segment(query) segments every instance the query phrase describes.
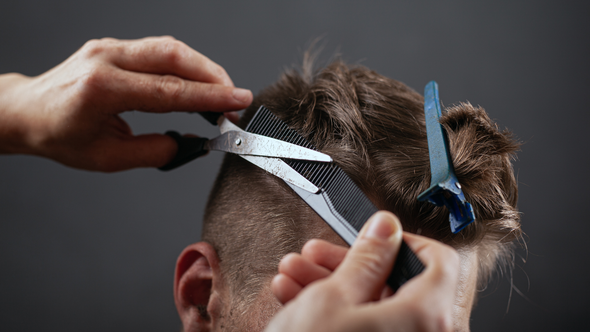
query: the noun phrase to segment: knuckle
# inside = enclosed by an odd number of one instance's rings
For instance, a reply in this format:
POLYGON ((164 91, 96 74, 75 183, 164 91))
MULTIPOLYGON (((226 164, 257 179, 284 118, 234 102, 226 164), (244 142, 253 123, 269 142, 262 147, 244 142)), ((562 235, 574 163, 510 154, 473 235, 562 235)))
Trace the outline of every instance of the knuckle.
POLYGON ((215 75, 220 77, 228 75, 226 71, 223 67, 218 64, 214 63, 212 63, 211 67, 212 71, 215 75))
POLYGON ((460 257, 457 251, 450 247, 446 246, 440 253, 444 259, 439 261, 443 262, 444 260, 444 264, 439 264, 437 269, 441 276, 452 276, 456 275, 458 270, 460 266, 460 257))
POLYGON ((421 322, 427 326, 423 326, 424 330, 439 332, 450 332, 454 331, 453 321, 452 320, 451 315, 445 312, 441 312, 434 314, 427 314, 421 317, 421 322))
POLYGON ((88 41, 82 46, 81 51, 82 53, 88 57, 90 57, 99 53, 102 51, 102 45, 100 41, 96 39, 93 39, 88 41))
POLYGON ((218 64, 205 57, 203 60, 204 68, 206 68, 206 72, 213 77, 226 83, 223 84, 232 86, 231 79, 230 81, 229 76, 224 68, 218 64))
POLYGON ((162 53, 166 62, 172 65, 179 63, 185 56, 186 46, 183 42, 173 39, 166 39, 160 42, 160 46, 162 49, 162 53))
MULTIPOLYGON (((352 261, 353 267, 354 268, 370 275, 379 275, 383 271, 386 261, 379 250, 365 250, 367 251, 359 252, 355 253, 352 261)), ((370 249, 376 249, 375 247, 370 249)))
POLYGON ((118 40, 114 38, 108 37, 103 37, 105 38, 101 38, 100 41, 105 44, 112 44, 118 42, 118 40))
POLYGON ((94 64, 84 71, 79 81, 80 86, 80 90, 84 93, 91 93, 100 92, 105 90, 107 81, 109 75, 106 66, 94 64))
POLYGON ((186 82, 178 77, 169 75, 165 75, 158 78, 155 87, 155 94, 157 98, 162 99, 166 99, 170 98, 174 99, 182 96, 186 89, 186 82))
POLYGON ((320 240, 316 239, 312 239, 305 243, 305 244, 302 248, 301 254, 305 257, 310 257, 315 255, 321 248, 321 244, 320 240))
POLYGON ((164 35, 164 36, 157 37, 158 39, 172 41, 176 41, 177 39, 172 36, 168 35, 164 35))
POLYGON ((295 265, 298 258, 298 254, 294 253, 290 253, 286 255, 280 260, 278 267, 279 272, 286 272, 294 263, 295 265))
POLYGON ((421 297, 417 298, 413 298, 412 301, 407 301, 403 307, 404 313, 407 317, 410 317, 416 327, 416 330, 422 331, 449 332, 454 331, 454 327, 451 308, 446 307, 446 308, 432 303, 430 299, 426 297, 421 297))
POLYGON ((116 41, 115 39, 111 38, 104 38, 99 40, 97 39, 93 39, 86 42, 81 49, 82 53, 88 58, 97 56, 105 52, 110 49, 116 41))
POLYGON ((202 101, 207 103, 214 104, 223 101, 232 99, 231 89, 226 89, 223 87, 217 86, 213 84, 208 84, 201 87, 200 92, 200 96, 202 101))

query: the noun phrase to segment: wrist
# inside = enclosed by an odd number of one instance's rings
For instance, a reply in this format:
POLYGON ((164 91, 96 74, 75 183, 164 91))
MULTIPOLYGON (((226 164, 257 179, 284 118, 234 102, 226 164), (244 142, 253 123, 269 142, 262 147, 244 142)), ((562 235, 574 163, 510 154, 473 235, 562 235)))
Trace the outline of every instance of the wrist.
POLYGON ((27 95, 25 86, 32 79, 23 75, 14 73, 0 75, 0 154, 24 154, 31 153, 30 140, 30 121, 27 110, 26 104, 32 97, 27 95))

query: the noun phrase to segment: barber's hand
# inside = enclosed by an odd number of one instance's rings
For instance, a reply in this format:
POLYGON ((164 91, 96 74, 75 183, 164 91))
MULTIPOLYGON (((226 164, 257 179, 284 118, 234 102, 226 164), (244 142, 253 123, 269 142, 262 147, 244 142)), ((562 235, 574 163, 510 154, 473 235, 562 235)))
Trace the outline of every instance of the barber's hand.
POLYGON ((385 297, 385 281, 391 270, 401 242, 402 234, 401 226, 395 216, 388 212, 378 212, 366 224, 350 250, 321 240, 312 240, 305 245, 301 254, 289 254, 280 262, 278 275, 272 281, 272 290, 279 300, 286 305, 271 321, 266 331, 452 331, 452 310, 458 279, 459 261, 458 254, 451 248, 439 242, 416 235, 403 234, 403 238, 425 265, 426 269, 399 289, 393 296, 385 297))
POLYGON ((166 135, 154 134, 134 136, 126 122, 120 118, 119 113, 130 110, 158 113, 177 111, 207 111, 228 112, 243 109, 252 102, 252 93, 248 90, 234 88, 232 81, 223 68, 181 42, 169 37, 157 37, 131 41, 110 39, 92 40, 61 64, 40 76, 31 78, 16 74, 0 75, 0 153, 24 153, 47 157, 69 166, 84 169, 110 172, 139 167, 160 167, 172 159, 177 149, 175 141, 166 135))

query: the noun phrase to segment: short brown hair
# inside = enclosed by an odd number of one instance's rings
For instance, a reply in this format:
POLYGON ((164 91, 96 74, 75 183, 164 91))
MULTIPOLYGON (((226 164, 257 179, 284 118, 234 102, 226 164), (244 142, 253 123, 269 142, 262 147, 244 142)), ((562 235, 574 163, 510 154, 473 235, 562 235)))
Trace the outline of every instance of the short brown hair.
MULTIPOLYGON (((332 156, 335 161, 360 187, 379 208, 394 212, 400 219, 405 230, 434 238, 459 249, 478 249, 480 283, 485 283, 498 261, 511 253, 510 242, 521 236, 517 204, 517 186, 510 161, 519 146, 508 131, 500 131, 482 108, 463 103, 450 107, 440 121, 446 130, 455 171, 467 199, 474 208, 476 221, 457 234, 450 233, 448 209, 417 201, 418 195, 430 185, 430 168, 422 96, 402 83, 385 77, 362 66, 350 66, 338 60, 320 70, 312 70, 310 61, 306 61, 302 69, 286 71, 276 83, 261 91, 243 116, 240 125, 246 125, 260 105, 264 105, 323 152, 332 156)), ((224 275, 237 298, 247 304, 264 282, 274 275, 280 258, 289 252, 298 251, 307 240, 318 236, 318 224, 310 221, 318 216, 279 179, 234 155, 226 155, 207 206, 202 239, 211 243, 218 251, 224 275)))

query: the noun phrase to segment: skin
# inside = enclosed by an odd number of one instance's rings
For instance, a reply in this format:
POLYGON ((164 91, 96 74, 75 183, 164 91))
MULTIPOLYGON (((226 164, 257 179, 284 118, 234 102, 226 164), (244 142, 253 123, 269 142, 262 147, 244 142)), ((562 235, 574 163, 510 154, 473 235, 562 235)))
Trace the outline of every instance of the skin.
MULTIPOLYGON (((172 159, 177 149, 176 143, 170 137, 160 134, 133 135, 129 126, 119 115, 123 111, 136 110, 153 113, 209 111, 224 112, 236 111, 246 107, 252 102, 252 93, 248 90, 235 88, 231 79, 222 67, 183 43, 171 37, 154 37, 137 40, 119 40, 107 38, 99 40, 91 40, 64 62, 38 77, 28 77, 15 73, 0 75, 0 142, 0 153, 29 154, 49 158, 71 167, 96 171, 113 172, 139 167, 161 167, 172 159)), ((230 119, 238 116, 227 113, 230 119)))
MULTIPOLYGON (((49 158, 71 167, 95 171, 112 172, 141 167, 160 167, 169 162, 176 153, 176 144, 170 137, 160 134, 135 135, 118 114, 131 110, 154 113, 207 111, 226 112, 226 117, 236 120, 236 115, 228 112, 246 108, 252 102, 252 92, 236 88, 224 69, 206 57, 171 37, 154 37, 137 40, 102 39, 90 41, 60 65, 37 77, 27 77, 16 73, 0 75, 0 154, 29 154, 49 158)), ((395 216, 381 211, 369 221, 350 250, 325 241, 312 241, 305 246, 301 254, 292 254, 285 257, 279 267, 279 273, 257 297, 244 327, 251 331, 264 329, 269 321, 268 331, 433 331, 461 330, 460 324, 467 324, 475 287, 470 286, 476 275, 462 272, 475 270, 472 266, 460 264, 456 251, 442 244, 419 236, 404 234, 404 239, 426 265, 426 270, 391 296, 383 284, 393 264, 402 236, 401 226, 395 216), (281 306, 286 306, 272 319, 281 306)), ((174 290, 175 300, 185 331, 232 330, 229 286, 224 281, 217 252, 207 243, 201 242, 188 246, 178 259, 175 275, 174 290)), ((234 314, 234 321, 239 322, 243 317, 234 314)))
POLYGON ((372 217, 349 252, 341 251, 335 246, 330 248, 334 256, 323 261, 324 265, 314 263, 302 256, 300 264, 307 273, 296 272, 289 268, 290 262, 286 260, 272 284, 273 290, 286 307, 269 326, 266 331, 451 331, 453 327, 452 318, 453 300, 458 281, 459 256, 452 249, 424 238, 409 235, 403 236, 426 266, 425 271, 402 287, 394 296, 384 296, 384 284, 398 251, 402 236, 401 226, 395 216, 386 212, 381 212, 372 217), (326 277, 321 276, 334 267, 333 273, 326 277), (295 319, 302 316, 311 318, 305 320, 295 319), (337 264, 338 258, 342 258, 341 264, 337 264), (320 266, 327 270, 320 271, 320 266), (297 291, 300 286, 303 290, 297 291))
MULTIPOLYGON (((350 249, 322 240, 310 240, 303 248, 301 254, 292 253, 286 256, 279 264, 279 273, 273 279, 271 285, 272 290, 282 304, 287 305, 286 310, 294 303, 292 311, 299 311, 302 316, 315 312, 319 315, 318 324, 325 313, 317 301, 323 296, 342 298, 357 286, 351 285, 351 280, 360 279, 360 287, 381 284, 381 288, 367 288, 364 293, 373 296, 344 302, 336 302, 344 308, 334 320, 343 323, 334 329, 328 326, 325 330, 355 331, 469 331, 469 319, 476 291, 477 271, 476 256, 466 252, 458 253, 453 249, 436 241, 404 232, 403 238, 428 268, 424 273, 407 283, 393 297, 390 289, 384 285, 384 279, 370 280, 377 275, 385 279, 389 272, 389 265, 381 263, 388 259, 390 252, 386 248, 376 253, 379 261, 373 262, 366 253, 375 254, 375 248, 384 248, 371 239, 361 239, 350 249), (358 258, 367 266, 357 265, 353 262, 358 258), (362 275, 368 271, 373 271, 370 278, 362 275), (391 313, 380 315, 377 308, 391 313), (369 310, 368 304, 376 306, 369 310), (370 268, 372 264, 378 268, 370 268), (437 306, 429 305, 436 302, 437 306), (400 319, 400 314, 406 316, 400 319)), ((299 328, 308 329, 312 326, 302 327, 279 316, 276 320, 282 320, 294 329, 299 328)), ((278 330, 288 331, 285 326, 271 325, 267 331, 278 330)), ((291 318, 297 314, 290 313, 291 318)))
POLYGON ((475 283, 477 279, 476 266, 464 261, 476 262, 471 254, 460 254, 452 248, 431 239, 402 232, 399 220, 391 213, 382 211, 376 214, 367 222, 353 246, 349 249, 325 240, 310 240, 303 248, 301 254, 291 253, 284 257, 279 264, 279 272, 258 295, 246 312, 238 316, 232 315, 230 286, 224 281, 219 259, 214 249, 205 241, 188 246, 178 259, 174 288, 176 305, 185 331, 263 331, 380 331, 469 331, 469 317, 475 293, 475 283), (393 265, 402 237, 426 266, 425 271, 408 282, 393 295, 385 285, 385 281, 393 265))

